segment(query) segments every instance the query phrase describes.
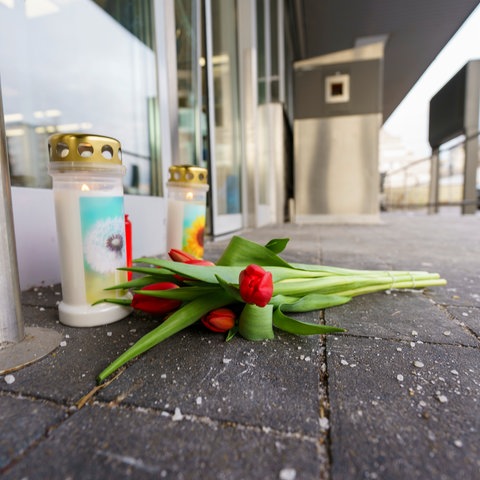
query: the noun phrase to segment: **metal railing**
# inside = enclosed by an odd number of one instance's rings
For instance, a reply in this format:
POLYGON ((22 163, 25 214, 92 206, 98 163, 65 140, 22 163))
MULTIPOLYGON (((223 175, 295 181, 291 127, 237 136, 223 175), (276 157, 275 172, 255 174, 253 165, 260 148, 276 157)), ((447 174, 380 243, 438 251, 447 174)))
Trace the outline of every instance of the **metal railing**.
POLYGON ((471 142, 476 142, 477 180, 480 180, 480 151, 478 145, 479 132, 476 133, 447 144, 428 157, 417 159, 401 167, 390 170, 382 174, 382 208, 386 210, 401 209, 405 210, 426 209, 431 213, 437 212, 440 207, 451 206, 457 206, 463 209, 473 206, 478 206, 478 192, 474 195, 470 192, 469 198, 465 198, 465 179, 466 157, 465 153, 467 145, 471 142))

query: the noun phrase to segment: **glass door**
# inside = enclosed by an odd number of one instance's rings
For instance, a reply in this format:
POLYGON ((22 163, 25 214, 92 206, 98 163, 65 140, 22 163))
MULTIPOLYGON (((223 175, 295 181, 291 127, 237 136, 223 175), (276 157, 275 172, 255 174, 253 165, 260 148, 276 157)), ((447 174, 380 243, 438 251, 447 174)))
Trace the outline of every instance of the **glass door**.
POLYGON ((207 167, 204 145, 204 140, 207 134, 206 125, 205 100, 202 96, 202 67, 205 63, 202 42, 201 0, 175 0, 175 7, 178 90, 179 163, 207 167))
POLYGON ((179 157, 176 163, 197 165, 208 168, 210 178, 208 229, 211 235, 216 236, 242 228, 241 183, 240 108, 239 103, 236 0, 175 0, 179 122, 179 157))
POLYGON ((208 93, 208 104, 209 146, 208 153, 211 194, 212 235, 217 236, 242 228, 241 177, 240 112, 239 102, 236 0, 205 0, 205 65, 204 70, 206 81, 205 85, 208 93))

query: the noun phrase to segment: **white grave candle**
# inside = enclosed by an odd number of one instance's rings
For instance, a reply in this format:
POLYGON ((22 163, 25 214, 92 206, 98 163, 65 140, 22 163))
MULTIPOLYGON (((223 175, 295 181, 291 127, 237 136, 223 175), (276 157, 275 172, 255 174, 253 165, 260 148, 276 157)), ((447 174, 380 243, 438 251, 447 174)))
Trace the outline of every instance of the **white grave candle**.
POLYGON ((132 310, 128 307, 104 302, 92 305, 107 296, 121 298, 126 292, 120 291, 107 292, 103 289, 127 281, 127 274, 116 269, 126 265, 125 232, 122 177, 124 172, 119 156, 120 144, 116 140, 92 135, 58 134, 51 137, 49 141, 50 160, 49 171, 53 179, 54 198, 61 265, 62 290, 63 298, 59 305, 59 316, 62 323, 73 326, 85 327, 110 323, 125 317, 132 310))
POLYGON ((170 177, 168 185, 167 236, 167 250, 174 249, 182 250, 198 258, 202 258, 204 250, 204 235, 206 219, 206 194, 208 190, 206 169, 189 165, 176 165, 169 168, 170 177))
POLYGON ((173 249, 182 249, 183 245, 183 226, 184 208, 185 202, 171 198, 168 199, 167 224, 167 250, 173 249))

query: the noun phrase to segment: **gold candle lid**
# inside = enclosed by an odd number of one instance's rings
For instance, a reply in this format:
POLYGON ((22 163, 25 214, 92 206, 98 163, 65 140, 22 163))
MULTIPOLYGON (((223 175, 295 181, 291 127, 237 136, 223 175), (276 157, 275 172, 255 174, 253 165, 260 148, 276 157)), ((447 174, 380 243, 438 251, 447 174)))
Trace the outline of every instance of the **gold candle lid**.
POLYGON ((78 162, 94 164, 122 165, 121 154, 121 145, 119 141, 113 138, 98 135, 77 133, 59 133, 51 136, 48 141, 48 146, 50 162, 62 162, 63 166, 67 162, 78 162))
POLYGON ((168 183, 175 184, 179 183, 188 184, 192 184, 207 185, 208 179, 208 171, 204 168, 191 165, 174 165, 169 168, 170 179, 168 183))

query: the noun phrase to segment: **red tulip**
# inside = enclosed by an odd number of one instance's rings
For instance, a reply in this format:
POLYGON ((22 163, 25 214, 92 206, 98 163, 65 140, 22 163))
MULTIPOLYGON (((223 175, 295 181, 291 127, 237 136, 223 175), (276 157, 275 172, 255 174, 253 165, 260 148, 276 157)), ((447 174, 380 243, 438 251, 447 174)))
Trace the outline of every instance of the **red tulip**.
MULTIPOLYGON (((135 293, 132 300, 131 305, 134 308, 148 313, 159 314, 163 314, 168 313, 176 309, 180 306, 181 302, 180 300, 161 298, 139 293, 135 293)), ((143 290, 167 290, 179 287, 175 283, 167 282, 161 282, 142 287, 143 290)))
POLYGON ((221 333, 229 331, 235 324, 235 313, 231 310, 227 308, 220 308, 210 312, 201 319, 204 326, 211 330, 215 332, 221 332, 221 333))
MULTIPOLYGON (((169 253, 168 253, 170 257, 173 261, 192 265, 209 266, 214 266, 215 264, 211 261, 200 259, 188 253, 181 250, 175 249, 170 249, 169 253)), ((175 278, 182 281, 189 279, 178 274, 174 274, 175 278)))
POLYGON ((195 260, 199 260, 194 256, 188 253, 178 249, 171 249, 168 253, 170 257, 173 261, 184 263, 188 263, 188 261, 195 260))
POLYGON ((267 305, 271 298, 273 293, 273 282, 271 272, 266 271, 258 265, 253 264, 248 266, 239 274, 239 288, 242 299, 247 303, 254 304, 260 307, 267 305))
POLYGON ((216 265, 212 262, 207 260, 199 259, 192 259, 183 263, 193 265, 208 266, 214 266, 216 265))

